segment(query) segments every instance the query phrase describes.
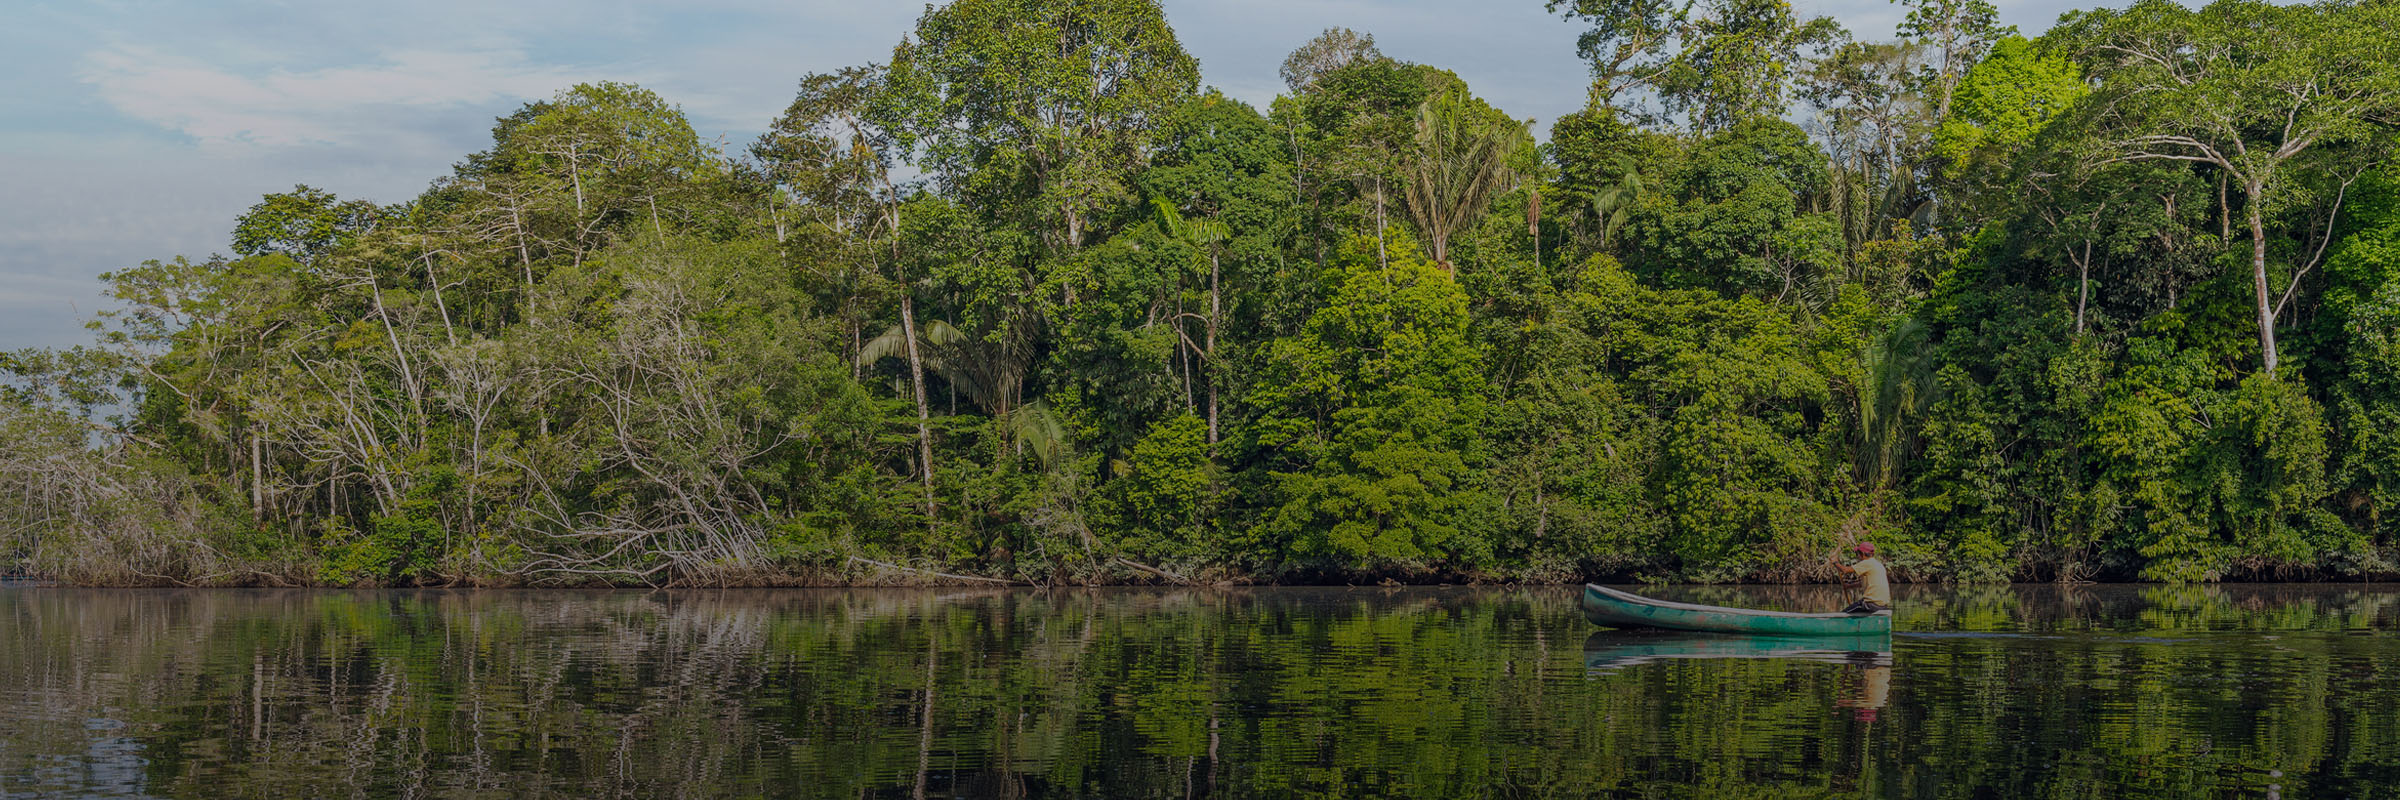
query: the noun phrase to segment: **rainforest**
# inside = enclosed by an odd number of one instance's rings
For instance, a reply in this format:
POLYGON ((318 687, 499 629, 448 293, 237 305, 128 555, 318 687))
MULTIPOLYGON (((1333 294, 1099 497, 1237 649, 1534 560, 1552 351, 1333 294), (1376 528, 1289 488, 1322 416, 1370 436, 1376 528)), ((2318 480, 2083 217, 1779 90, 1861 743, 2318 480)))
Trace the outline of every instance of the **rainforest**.
POLYGON ((884 62, 799 77, 790 108, 738 146, 703 141, 672 100, 628 83, 576 84, 493 122, 489 143, 412 197, 383 203, 297 186, 240 211, 222 256, 170 255, 113 271, 88 345, 0 352, 0 571, 74 584, 339 586, 1801 581, 1829 579, 1836 548, 1872 540, 1904 581, 2372 579, 2399 572, 2400 407, 2400 2, 2142 2, 2067 14, 2042 33, 2003 27, 1986 0, 1905 0, 1897 31, 1851 31, 1778 0, 1549 0, 1592 71, 1585 109, 1555 121, 1514 118, 1444 67, 1388 58, 1368 32, 1331 28, 1282 63, 1285 92, 1261 109, 1208 87, 1155 0, 959 0, 927 10, 884 62))

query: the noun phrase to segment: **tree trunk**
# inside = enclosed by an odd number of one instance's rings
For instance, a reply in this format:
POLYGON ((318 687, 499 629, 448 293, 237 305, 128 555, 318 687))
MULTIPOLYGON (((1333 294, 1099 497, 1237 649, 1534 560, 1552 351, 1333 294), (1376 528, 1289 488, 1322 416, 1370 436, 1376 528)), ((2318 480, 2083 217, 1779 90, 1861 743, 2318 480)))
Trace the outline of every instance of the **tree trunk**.
POLYGON ((427 254, 423 260, 428 279, 428 283, 431 288, 444 322, 446 339, 453 348, 458 344, 450 314, 447 309, 441 285, 432 265, 433 255, 427 254))
POLYGON ((929 408, 924 384, 923 367, 913 315, 913 297, 904 293, 902 299, 903 332, 906 342, 914 397, 917 410, 921 470, 924 492, 924 505, 929 529, 933 526, 936 510, 934 490, 934 477, 929 428, 929 408))
POLYGON ((2229 180, 2224 174, 2220 173, 2220 222, 2221 232, 2220 241, 2229 241, 2231 237, 2230 230, 2230 211, 2228 187, 2229 180))
MULTIPOLYGON (((1083 222, 1080 214, 1069 209, 1066 214, 1067 236, 1067 253, 1072 254, 1080 250, 1083 222)), ((1061 281, 1062 301, 1064 305, 1073 306, 1076 302, 1076 294, 1073 280, 1061 281)))
POLYGON ((2252 238, 2252 263, 2259 335, 2265 372, 2272 375, 2277 368, 2279 360, 2274 329, 2275 313, 2270 302, 2266 261, 2267 244, 2263 229, 2263 213, 2261 208, 2263 189, 2259 181, 2252 180, 2246 187, 2246 214, 2252 238))
POLYGON ((768 208, 775 231, 776 241, 781 245, 787 243, 787 229, 781 212, 782 208, 777 201, 777 197, 781 189, 771 189, 768 193, 768 208))
POLYGON ((1176 355, 1176 367, 1185 396, 1187 412, 1198 410, 1193 384, 1192 356, 1189 336, 1182 328, 1186 315, 1183 305, 1183 291, 1178 280, 1175 313, 1169 324, 1175 331, 1176 355))
POLYGON ((568 150, 568 163, 571 181, 576 201, 576 225, 581 232, 586 208, 584 192, 580 180, 579 155, 573 147, 568 150))
POLYGON ((1388 259, 1385 242, 1386 234, 1384 190, 1382 179, 1378 177, 1376 187, 1376 212, 1379 267, 1388 270, 1388 259))
POLYGON ((254 513, 263 518, 264 491, 263 482, 263 443, 254 429, 251 433, 250 459, 252 468, 251 485, 251 497, 254 513))
POLYGON ((2086 330, 2086 310, 2088 306, 2089 288, 2090 244, 2087 240, 2084 246, 2083 256, 2076 261, 2079 268, 2079 293, 2075 316, 2075 333, 2080 337, 2086 330))
POLYGON ((2075 316, 2074 333, 2079 336, 2086 331, 2086 311, 2088 304, 2089 289, 2088 266, 2082 268, 2079 283, 2079 293, 2075 316))
POLYGON ((516 236, 527 293, 527 302, 530 303, 534 286, 534 277, 530 267, 531 262, 529 248, 526 238, 521 207, 512 199, 510 205, 513 230, 516 236))
POLYGON ((1533 262, 1538 269, 1541 262, 1541 247, 1539 225, 1542 210, 1538 184, 1529 189, 1527 212, 1528 231, 1532 242, 1533 262))
POLYGON ((381 297, 379 284, 370 279, 370 286, 377 316, 387 334, 387 338, 394 351, 405 389, 410 400, 412 410, 422 410, 422 393, 407 356, 397 336, 381 297))
POLYGON ((1208 443, 1212 445, 1217 443, 1219 435, 1219 387, 1221 366, 1218 361, 1216 343, 1221 305, 1220 258, 1213 252, 1210 257, 1211 265, 1210 306, 1206 339, 1206 361, 1208 384, 1208 443))

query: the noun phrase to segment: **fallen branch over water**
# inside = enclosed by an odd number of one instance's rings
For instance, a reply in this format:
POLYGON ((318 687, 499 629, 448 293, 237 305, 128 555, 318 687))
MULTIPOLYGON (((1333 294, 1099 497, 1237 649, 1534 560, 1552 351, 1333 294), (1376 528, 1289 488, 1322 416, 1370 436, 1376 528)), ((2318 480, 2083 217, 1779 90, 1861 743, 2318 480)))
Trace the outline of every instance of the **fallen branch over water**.
POLYGON ((926 574, 950 579, 983 582, 1005 585, 1016 585, 1017 582, 1008 580, 943 572, 935 570, 908 567, 858 556, 849 556, 849 560, 892 569, 926 574))
POLYGON ((1113 558, 1115 563, 1164 578, 1180 585, 1195 585, 1195 582, 1183 576, 1158 568, 1138 563, 1121 557, 1113 558))

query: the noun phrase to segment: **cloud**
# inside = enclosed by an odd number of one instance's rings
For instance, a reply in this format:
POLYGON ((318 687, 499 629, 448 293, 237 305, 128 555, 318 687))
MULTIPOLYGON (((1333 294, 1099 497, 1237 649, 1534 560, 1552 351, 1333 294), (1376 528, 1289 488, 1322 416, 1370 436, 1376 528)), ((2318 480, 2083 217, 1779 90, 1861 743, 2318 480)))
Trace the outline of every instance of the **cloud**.
POLYGON ((272 147, 307 145, 361 146, 389 139, 393 116, 543 97, 575 81, 575 73, 564 67, 534 64, 518 51, 395 50, 381 54, 378 64, 297 71, 274 69, 253 76, 146 47, 117 46, 88 53, 80 76, 107 105, 129 117, 181 133, 205 145, 247 144, 272 147))
MULTIPOLYGON (((267 192, 288 191, 301 181, 349 198, 389 201, 405 200, 423 188, 438 166, 405 159, 378 160, 327 147, 161 147, 148 136, 19 137, 0 150, 0 174, 31 191, 0 192, 0 350, 31 346, 63 346, 90 341, 80 324, 98 309, 112 307, 98 274, 180 254, 199 260, 224 251, 235 219, 267 192)), ((473 126, 475 119, 452 119, 448 126, 473 126)))

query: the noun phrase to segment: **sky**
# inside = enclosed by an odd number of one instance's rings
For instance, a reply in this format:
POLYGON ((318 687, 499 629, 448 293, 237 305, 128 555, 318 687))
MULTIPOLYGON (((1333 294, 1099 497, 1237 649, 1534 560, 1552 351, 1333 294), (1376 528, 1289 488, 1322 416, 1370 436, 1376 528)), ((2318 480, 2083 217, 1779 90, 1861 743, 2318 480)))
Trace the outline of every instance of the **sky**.
MULTIPOLYGON (((0 350, 89 342, 83 323, 108 304, 99 275, 149 259, 224 253, 233 221, 263 195, 306 184, 347 198, 389 203, 410 199, 462 158, 487 146, 492 119, 580 82, 633 81, 679 105, 700 133, 738 152, 783 110, 804 74, 884 60, 924 10, 922 3, 873 0, 685 0, 645 4, 620 0, 11 0, 11 23, 0 27, 0 350)), ((1170 22, 1202 68, 1203 82, 1262 108, 1283 88, 1276 71, 1286 53, 1331 25, 1369 32, 1387 56, 1455 70, 1480 96, 1540 129, 1582 105, 1590 72, 1573 52, 1580 26, 1544 11, 1543 0, 1162 0, 1170 22)), ((1803 13, 1833 16, 1861 39, 1890 39, 1903 10, 1887 0, 1794 0, 1803 13)), ((2075 2, 2000 0, 2003 21, 2036 35, 2075 2)))

